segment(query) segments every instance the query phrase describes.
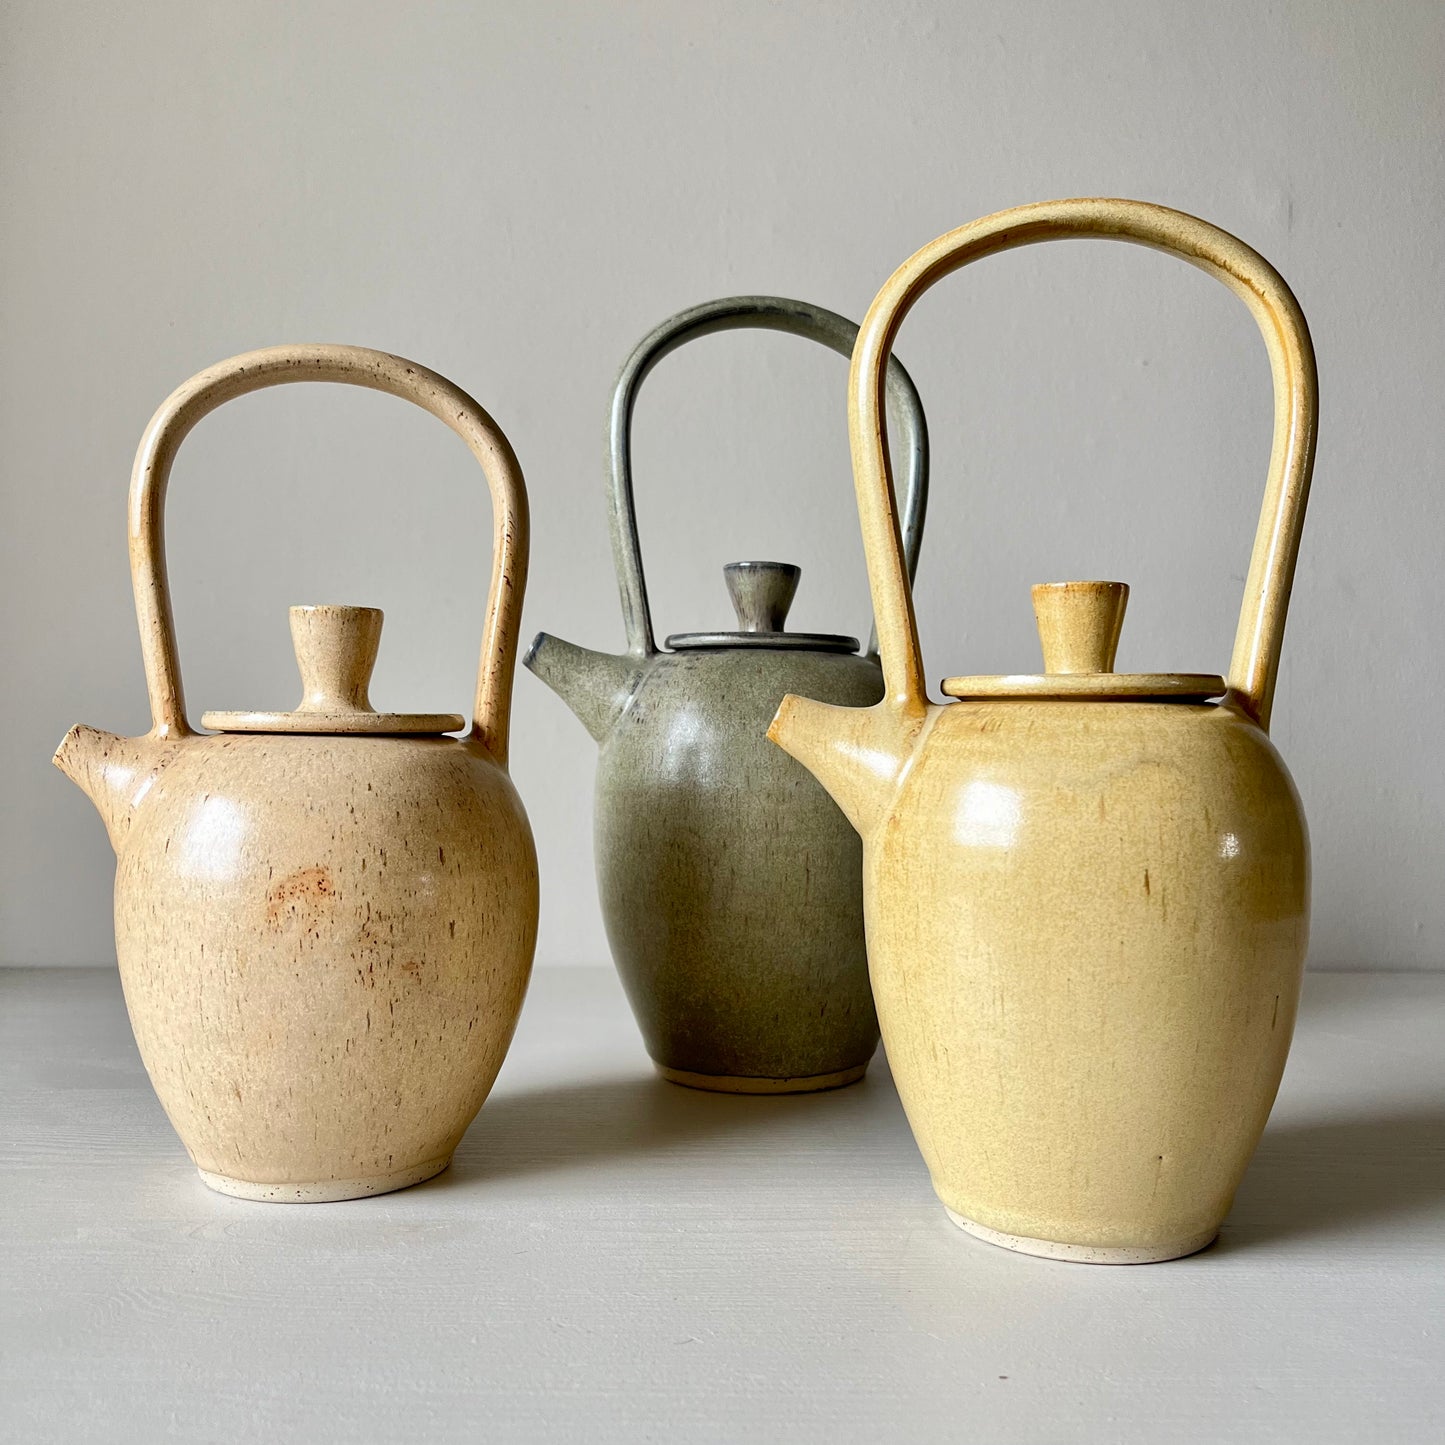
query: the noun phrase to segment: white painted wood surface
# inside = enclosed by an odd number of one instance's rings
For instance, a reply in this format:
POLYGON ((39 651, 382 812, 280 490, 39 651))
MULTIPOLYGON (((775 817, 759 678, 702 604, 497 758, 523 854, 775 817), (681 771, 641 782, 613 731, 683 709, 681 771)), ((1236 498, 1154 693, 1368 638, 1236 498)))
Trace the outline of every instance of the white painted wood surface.
POLYGON ((963 1236, 937 1206, 883 1067, 855 1088, 817 1097, 741 1098, 695 1094, 653 1079, 611 971, 570 968, 539 973, 498 1086, 446 1176, 401 1194, 344 1204, 282 1207, 225 1199, 202 1188, 152 1095, 130 1038, 116 975, 100 970, 0 971, 0 1438, 18 1441, 372 1441, 433 1440, 908 1442, 1440 1442, 1445 1423, 1445 976, 1312 975, 1280 1103, 1219 1245, 1190 1261, 1115 1270, 1021 1258, 963 1236))

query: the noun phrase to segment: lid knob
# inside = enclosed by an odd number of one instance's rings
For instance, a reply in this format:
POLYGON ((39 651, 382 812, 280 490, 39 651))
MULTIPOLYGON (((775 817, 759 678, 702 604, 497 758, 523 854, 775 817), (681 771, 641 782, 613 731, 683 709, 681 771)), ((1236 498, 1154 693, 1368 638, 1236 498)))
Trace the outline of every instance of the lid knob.
POLYGON ((1102 581, 1076 581, 1034 585, 1031 591, 1046 674, 1112 674, 1129 592, 1128 584, 1102 581))
POLYGON ((204 727, 221 732, 315 735, 406 736, 436 736, 461 729, 465 720, 454 714, 377 712, 369 700, 369 684, 379 645, 384 613, 380 609, 338 605, 290 607, 289 617, 295 655, 304 691, 298 707, 292 712, 206 712, 201 719, 204 727))
POLYGON ((384 614, 377 608, 337 605, 291 606, 289 614, 294 650, 304 692, 297 713, 374 713, 368 694, 369 682, 377 656, 384 614))
POLYGON ((740 629, 750 633, 782 633, 785 629, 787 614, 797 590, 801 569, 793 564, 764 561, 744 561, 727 564, 723 570, 740 629))

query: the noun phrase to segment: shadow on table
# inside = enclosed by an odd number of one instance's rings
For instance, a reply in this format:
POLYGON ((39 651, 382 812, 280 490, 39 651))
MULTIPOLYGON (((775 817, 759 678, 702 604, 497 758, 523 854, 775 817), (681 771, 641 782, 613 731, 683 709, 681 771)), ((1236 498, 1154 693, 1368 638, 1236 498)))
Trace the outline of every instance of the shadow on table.
POLYGON ((435 1180, 438 1187, 482 1180, 563 1171, 599 1161, 710 1148, 727 1139, 747 1135, 771 1135, 805 1129, 812 1132, 838 1127, 847 1135, 850 1122, 878 1105, 880 1094, 892 1096, 885 1070, 879 1070, 881 1085, 866 1080, 843 1089, 820 1094, 776 1096, 735 1096, 688 1089, 651 1076, 547 1087, 516 1094, 504 1094, 489 1100, 456 1151, 451 1169, 435 1180))
POLYGON ((1228 1250, 1334 1234, 1345 1235, 1413 1217, 1445 1224, 1445 1106, 1369 1116, 1272 1126, 1265 1133, 1217 1247, 1228 1250))

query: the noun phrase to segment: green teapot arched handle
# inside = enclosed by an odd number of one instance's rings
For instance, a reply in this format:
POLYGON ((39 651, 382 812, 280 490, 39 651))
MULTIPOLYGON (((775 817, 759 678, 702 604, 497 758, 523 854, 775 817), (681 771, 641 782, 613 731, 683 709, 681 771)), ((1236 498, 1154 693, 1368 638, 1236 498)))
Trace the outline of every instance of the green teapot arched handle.
POLYGON ((1313 464, 1317 418, 1317 379, 1312 345, 1302 312, 1285 282, 1261 256, 1228 233, 1194 217, 1153 204, 1121 199, 1072 199, 1028 205, 991 215, 939 237, 905 262, 880 290, 863 321, 850 373, 849 424, 855 480, 888 703, 911 714, 928 707, 910 581, 902 560, 894 491, 888 466, 883 378, 897 332, 913 304, 939 279, 981 257, 1032 243, 1077 238, 1118 239, 1175 254, 1220 280, 1245 301, 1263 334, 1272 372, 1275 416, 1268 476, 1228 677, 1228 699, 1268 729, 1288 603, 1313 464))
POLYGON ((182 440, 203 417, 230 400, 261 389, 292 382, 326 382, 350 384, 385 392, 416 404, 444 422, 464 440, 486 475, 493 503, 494 551, 471 733, 503 767, 507 760, 512 683, 528 561, 529 523, 526 493, 519 464, 505 435, 484 409, 450 381, 418 364, 390 354, 358 347, 320 344, 273 347, 238 355, 203 371, 176 389, 154 414, 141 440, 133 470, 128 509, 131 570, 155 737, 179 737, 192 733, 186 716, 164 549, 164 501, 171 467, 182 440))
MULTIPOLYGON (((656 649, 636 521, 632 478, 631 443, 633 413, 641 384, 659 361, 686 343, 714 332, 743 328, 777 330, 817 342, 850 357, 859 331, 856 325, 837 313, 800 301, 770 296, 741 296, 710 301, 674 315, 641 340, 622 368, 614 392, 609 420, 610 522, 614 558, 629 652, 638 657, 652 656, 656 649)), ((902 364, 893 357, 887 367, 887 386, 904 421, 907 434, 908 481, 903 530, 903 557, 910 582, 915 574, 926 509, 928 470, 927 424, 917 391, 902 364)), ((877 650, 870 641, 869 654, 877 650)))

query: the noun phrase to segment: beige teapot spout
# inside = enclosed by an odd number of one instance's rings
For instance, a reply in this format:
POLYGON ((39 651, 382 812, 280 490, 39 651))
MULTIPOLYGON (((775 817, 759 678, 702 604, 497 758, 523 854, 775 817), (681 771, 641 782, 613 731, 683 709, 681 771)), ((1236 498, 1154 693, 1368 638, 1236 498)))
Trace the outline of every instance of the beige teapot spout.
POLYGON ((101 814, 114 850, 119 852, 137 811, 163 769, 174 757, 180 742, 174 739, 160 739, 149 735, 138 738, 125 738, 85 725, 76 725, 67 733, 53 757, 54 765, 82 790, 101 814))
POLYGON ((793 694, 783 698, 766 736, 810 771, 865 840, 885 813, 920 732, 923 718, 904 715, 886 701, 870 708, 852 708, 827 704, 793 694))

